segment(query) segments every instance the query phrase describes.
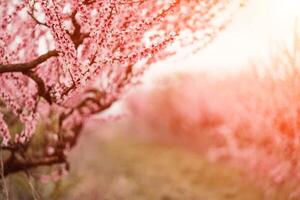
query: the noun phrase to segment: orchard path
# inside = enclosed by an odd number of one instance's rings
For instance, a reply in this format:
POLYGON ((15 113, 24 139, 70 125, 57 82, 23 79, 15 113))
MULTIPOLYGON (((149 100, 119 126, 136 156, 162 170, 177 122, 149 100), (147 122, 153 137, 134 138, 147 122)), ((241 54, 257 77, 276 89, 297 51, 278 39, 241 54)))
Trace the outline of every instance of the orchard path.
POLYGON ((197 155, 175 147, 148 142, 139 142, 133 139, 117 138, 103 141, 94 136, 87 136, 73 153, 72 158, 72 177, 77 177, 77 184, 62 199, 81 200, 85 199, 90 200, 96 199, 103 200, 259 200, 263 199, 262 191, 248 182, 242 179, 241 174, 227 167, 207 162, 197 155))

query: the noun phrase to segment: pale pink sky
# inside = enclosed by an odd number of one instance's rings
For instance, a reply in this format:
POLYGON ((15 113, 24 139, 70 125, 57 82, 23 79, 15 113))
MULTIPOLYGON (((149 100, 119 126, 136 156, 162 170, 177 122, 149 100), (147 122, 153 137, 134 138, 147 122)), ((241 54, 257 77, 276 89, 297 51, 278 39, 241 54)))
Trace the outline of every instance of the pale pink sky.
POLYGON ((163 68, 167 70, 177 68, 188 68, 210 72, 218 73, 229 72, 235 72, 246 67, 250 61, 259 62, 268 58, 272 51, 276 50, 276 49, 280 43, 289 43, 292 41, 293 37, 295 21, 297 14, 300 22, 300 0, 250 0, 246 7, 239 11, 235 16, 233 23, 229 26, 225 32, 221 33, 217 39, 208 47, 195 55, 190 56, 189 58, 175 63, 160 63, 159 72, 163 68))

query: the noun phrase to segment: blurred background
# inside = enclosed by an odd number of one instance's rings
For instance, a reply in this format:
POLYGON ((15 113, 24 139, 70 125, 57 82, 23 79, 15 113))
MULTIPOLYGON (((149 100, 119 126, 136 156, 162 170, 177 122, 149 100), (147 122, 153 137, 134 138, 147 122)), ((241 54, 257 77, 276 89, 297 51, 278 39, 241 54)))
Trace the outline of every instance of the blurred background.
POLYGON ((144 84, 132 90, 108 112, 93 118, 86 124, 84 132, 78 145, 71 153, 71 172, 60 179, 55 173, 46 176, 51 169, 43 169, 28 176, 22 175, 10 176, 6 184, 14 188, 9 191, 15 199, 69 199, 138 200, 142 199, 157 200, 251 200, 270 199, 275 200, 300 199, 300 189, 298 184, 300 179, 300 70, 300 0, 250 0, 246 7, 237 12, 230 26, 208 47, 192 55, 188 55, 183 49, 177 56, 155 65, 144 78, 144 84))

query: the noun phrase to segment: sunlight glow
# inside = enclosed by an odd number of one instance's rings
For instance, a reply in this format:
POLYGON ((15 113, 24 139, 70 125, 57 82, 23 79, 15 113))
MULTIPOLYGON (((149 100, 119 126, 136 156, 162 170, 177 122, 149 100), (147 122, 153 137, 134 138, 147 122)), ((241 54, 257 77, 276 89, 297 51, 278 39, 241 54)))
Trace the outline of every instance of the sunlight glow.
MULTIPOLYGON (((250 0, 247 6, 236 13, 234 20, 227 30, 220 34, 214 42, 205 49, 194 55, 186 59, 179 58, 176 62, 163 64, 166 71, 174 69, 175 64, 179 69, 198 70, 206 72, 218 73, 235 73, 248 67, 250 62, 260 62, 268 60, 272 52, 280 46, 285 45, 292 48, 296 18, 298 18, 298 31, 300 27, 300 0, 250 0)), ((161 67, 158 67, 159 71, 161 71, 161 67)))
POLYGON ((279 1, 277 0, 276 9, 278 10, 282 10, 285 17, 286 16, 299 17, 300 15, 300 1, 298 0, 291 0, 279 1))

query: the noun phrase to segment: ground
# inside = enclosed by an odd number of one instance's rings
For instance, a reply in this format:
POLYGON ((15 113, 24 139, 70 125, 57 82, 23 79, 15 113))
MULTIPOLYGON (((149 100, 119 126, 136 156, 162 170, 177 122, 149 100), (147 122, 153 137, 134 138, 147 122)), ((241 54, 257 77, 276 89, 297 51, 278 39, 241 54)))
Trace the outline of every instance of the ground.
POLYGON ((134 139, 122 138, 117 138, 108 140, 94 139, 86 141, 82 141, 82 146, 79 146, 72 156, 73 171, 70 175, 79 177, 79 184, 72 188, 63 199, 68 199, 77 200, 81 199, 126 200, 232 200, 258 200, 263 199, 263 194, 261 190, 242 178, 241 174, 229 167, 221 164, 211 163, 202 158, 198 155, 177 147, 171 145, 159 144, 152 142, 138 141, 134 139))
MULTIPOLYGON (((83 135, 77 147, 72 152, 70 159, 71 163, 71 171, 69 175, 54 184, 31 180, 32 186, 36 189, 32 189, 28 183, 28 179, 18 177, 10 178, 9 183, 9 188, 12 195, 12 200, 16 199, 29 200, 33 199, 66 200, 261 200, 265 199, 263 194, 263 190, 252 183, 243 176, 242 173, 224 164, 216 163, 212 163, 204 159, 200 155, 171 144, 159 143, 147 140, 142 140, 127 136, 118 136, 105 139, 97 134, 88 134, 83 135)), ((276 196, 271 200, 286 200, 281 196, 276 196)))

